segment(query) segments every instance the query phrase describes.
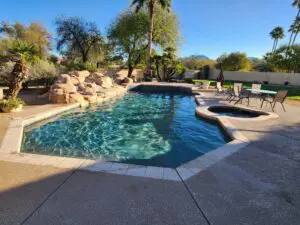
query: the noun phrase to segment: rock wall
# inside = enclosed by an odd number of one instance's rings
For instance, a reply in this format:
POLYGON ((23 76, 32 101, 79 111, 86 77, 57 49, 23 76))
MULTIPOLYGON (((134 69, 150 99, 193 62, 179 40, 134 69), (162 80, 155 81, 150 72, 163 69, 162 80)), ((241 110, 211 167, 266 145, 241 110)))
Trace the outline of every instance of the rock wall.
POLYGON ((87 71, 73 71, 66 74, 61 74, 58 78, 54 85, 51 86, 49 94, 49 100, 53 103, 59 104, 78 103, 82 106, 86 106, 90 104, 99 103, 104 101, 109 92, 111 98, 112 93, 118 94, 126 91, 129 84, 133 83, 132 79, 125 77, 117 77, 116 82, 114 82, 110 76, 106 76, 99 72, 91 73, 87 71))

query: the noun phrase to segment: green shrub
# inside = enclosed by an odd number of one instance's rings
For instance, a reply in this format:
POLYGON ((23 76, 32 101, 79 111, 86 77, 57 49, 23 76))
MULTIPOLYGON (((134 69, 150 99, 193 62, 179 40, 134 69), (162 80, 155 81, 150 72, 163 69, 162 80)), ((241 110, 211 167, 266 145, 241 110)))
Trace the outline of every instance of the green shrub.
POLYGON ((90 72, 96 72, 97 70, 97 65, 95 63, 91 63, 87 62, 87 63, 71 61, 69 62, 67 62, 64 64, 69 71, 74 70, 88 70, 90 72))
POLYGON ((0 109, 2 110, 4 108, 8 108, 9 110, 14 109, 18 107, 22 104, 23 105, 25 105, 25 103, 22 99, 16 98, 12 98, 5 100, 7 99, 0 100, 0 109))
POLYGON ((8 63, 3 63, 5 64, 0 65, 0 86, 7 86, 9 81, 9 78, 14 66, 14 63, 12 62, 6 62, 8 63))

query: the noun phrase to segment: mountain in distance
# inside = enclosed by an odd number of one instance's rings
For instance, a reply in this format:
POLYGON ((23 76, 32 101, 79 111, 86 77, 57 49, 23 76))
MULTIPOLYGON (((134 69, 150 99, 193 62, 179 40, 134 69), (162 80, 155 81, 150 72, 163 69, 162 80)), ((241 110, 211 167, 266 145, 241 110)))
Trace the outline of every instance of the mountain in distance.
POLYGON ((258 57, 248 57, 248 59, 252 62, 256 60, 260 60, 259 59, 258 57))
POLYGON ((210 60, 210 58, 204 55, 192 55, 190 56, 181 58, 184 59, 190 58, 199 59, 210 60))

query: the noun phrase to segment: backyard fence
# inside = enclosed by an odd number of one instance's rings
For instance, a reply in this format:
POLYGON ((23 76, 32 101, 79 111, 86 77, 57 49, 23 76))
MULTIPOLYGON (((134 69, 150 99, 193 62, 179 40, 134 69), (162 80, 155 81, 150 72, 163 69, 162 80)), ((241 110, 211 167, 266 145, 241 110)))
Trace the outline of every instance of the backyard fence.
MULTIPOLYGON (((225 80, 235 80, 247 82, 258 82, 263 83, 276 84, 280 85, 287 84, 298 86, 300 86, 300 73, 286 73, 264 72, 241 72, 225 71, 224 74, 225 80)), ((209 80, 210 79, 215 79, 219 76, 220 72, 220 70, 210 70, 209 80)))

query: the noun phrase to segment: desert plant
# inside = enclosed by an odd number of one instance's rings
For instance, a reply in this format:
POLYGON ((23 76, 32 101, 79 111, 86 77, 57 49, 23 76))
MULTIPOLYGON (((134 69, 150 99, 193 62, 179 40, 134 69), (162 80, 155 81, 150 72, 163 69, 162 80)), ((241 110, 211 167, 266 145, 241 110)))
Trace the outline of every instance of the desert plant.
POLYGON ((10 98, 6 99, 0 100, 0 107, 1 111, 9 112, 10 111, 14 109, 16 109, 21 106, 25 104, 23 100, 18 98, 10 98))

